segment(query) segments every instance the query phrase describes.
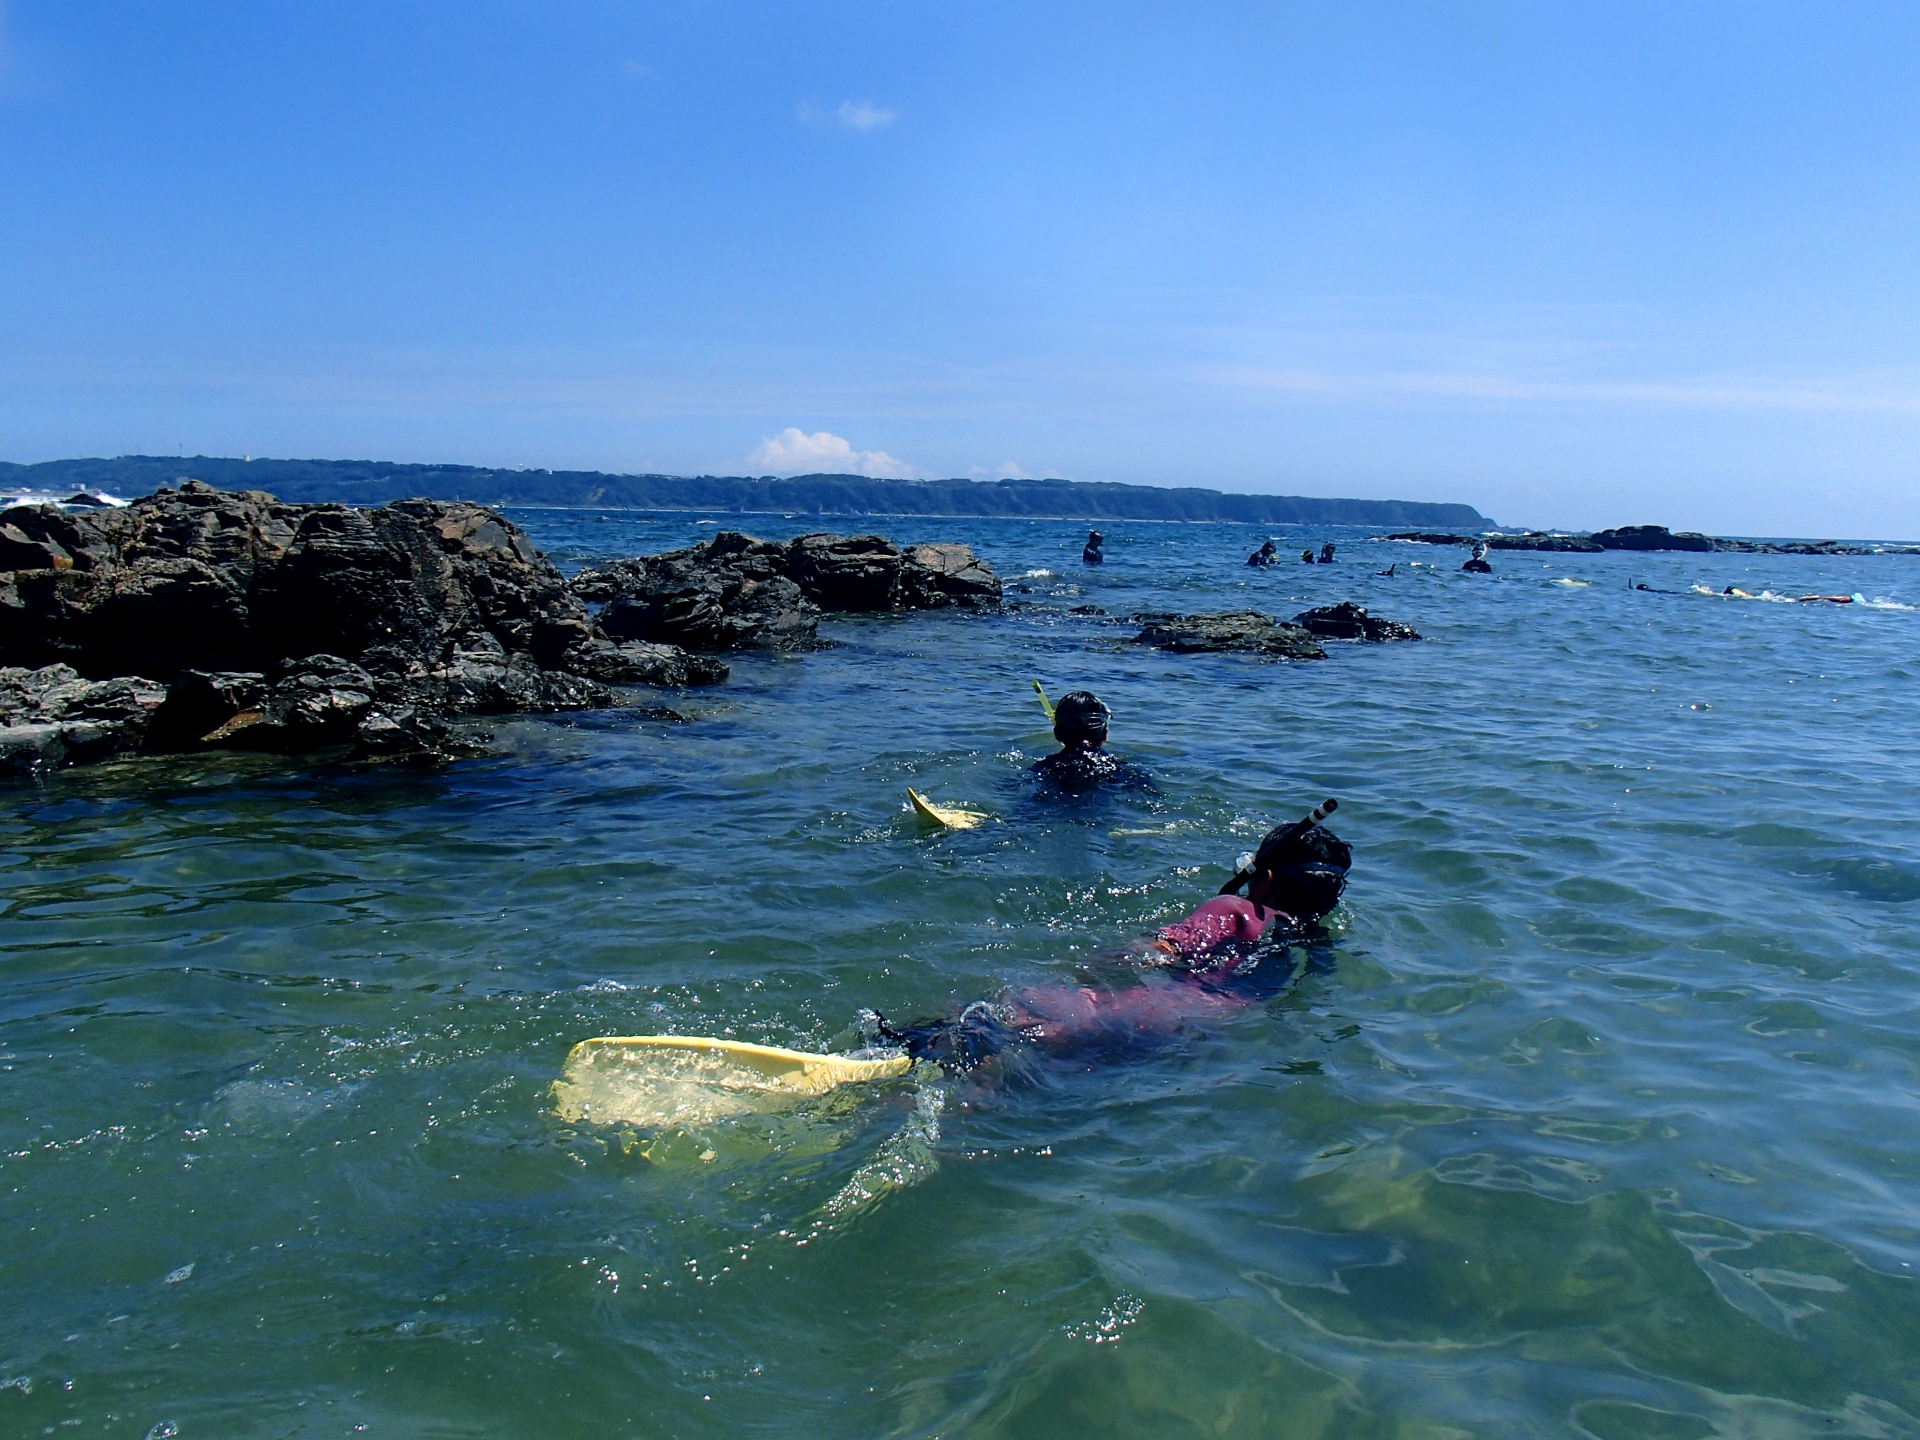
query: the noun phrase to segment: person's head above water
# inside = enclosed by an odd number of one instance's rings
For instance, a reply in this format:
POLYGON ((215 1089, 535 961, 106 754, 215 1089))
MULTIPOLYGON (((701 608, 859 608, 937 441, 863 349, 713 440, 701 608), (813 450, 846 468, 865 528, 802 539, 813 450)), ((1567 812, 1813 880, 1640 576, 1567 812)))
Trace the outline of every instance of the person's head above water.
POLYGON ((1055 705, 1053 731, 1055 738, 1064 748, 1100 749, 1107 740, 1111 712, 1108 706, 1089 691, 1075 691, 1063 696, 1055 705))
POLYGON ((1352 861, 1351 847, 1318 823, 1302 831, 1298 823, 1286 823, 1269 830, 1252 857, 1221 890, 1221 894, 1237 893, 1244 885, 1253 904, 1282 911, 1298 920, 1314 922, 1333 910, 1342 896, 1352 861))

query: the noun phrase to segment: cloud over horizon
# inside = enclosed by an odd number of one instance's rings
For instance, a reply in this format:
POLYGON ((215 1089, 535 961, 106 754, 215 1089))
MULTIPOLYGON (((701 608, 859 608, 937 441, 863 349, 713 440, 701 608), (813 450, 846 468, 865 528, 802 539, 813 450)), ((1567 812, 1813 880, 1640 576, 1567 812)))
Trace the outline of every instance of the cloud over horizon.
POLYGON ((775 474, 820 473, 857 474, 874 478, 910 479, 925 478, 920 470, 881 451, 856 451, 846 439, 824 431, 807 434, 796 427, 786 427, 775 437, 765 438, 748 457, 748 463, 775 474))

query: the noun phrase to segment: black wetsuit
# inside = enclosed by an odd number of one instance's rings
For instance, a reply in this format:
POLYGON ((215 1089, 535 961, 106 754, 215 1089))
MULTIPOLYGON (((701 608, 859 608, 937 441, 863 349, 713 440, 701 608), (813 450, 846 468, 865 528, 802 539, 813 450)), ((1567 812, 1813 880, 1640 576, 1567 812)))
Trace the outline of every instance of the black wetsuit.
POLYGON ((1148 772, 1101 749, 1093 750, 1078 747, 1064 749, 1029 766, 1029 773, 1044 785, 1071 795, 1084 795, 1102 787, 1122 789, 1154 789, 1153 782, 1148 772))

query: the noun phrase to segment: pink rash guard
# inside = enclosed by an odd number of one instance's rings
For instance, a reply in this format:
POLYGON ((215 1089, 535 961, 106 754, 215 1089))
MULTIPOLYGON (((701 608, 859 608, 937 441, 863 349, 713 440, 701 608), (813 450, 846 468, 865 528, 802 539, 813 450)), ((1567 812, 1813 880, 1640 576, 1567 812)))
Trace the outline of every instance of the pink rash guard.
MULTIPOLYGON (((1189 972, 1146 974, 1141 983, 1116 989, 1085 986, 1051 985, 1023 988, 1003 996, 1012 1024, 1035 1044, 1070 1049, 1088 1042, 1171 1034, 1198 1020, 1243 1008, 1253 997, 1204 983, 1198 975, 1189 972)), ((1236 896, 1219 896, 1205 902, 1186 918, 1161 930, 1159 938, 1178 955, 1191 962, 1232 941, 1248 945, 1259 940, 1276 913, 1236 896)), ((1229 957, 1225 964, 1208 968, 1205 979, 1217 982, 1232 974, 1243 957, 1229 957)))
POLYGON ((1223 895, 1206 901, 1184 919, 1160 930, 1160 938, 1170 943, 1183 957, 1195 958, 1228 941, 1258 942, 1274 913, 1236 895, 1223 895))

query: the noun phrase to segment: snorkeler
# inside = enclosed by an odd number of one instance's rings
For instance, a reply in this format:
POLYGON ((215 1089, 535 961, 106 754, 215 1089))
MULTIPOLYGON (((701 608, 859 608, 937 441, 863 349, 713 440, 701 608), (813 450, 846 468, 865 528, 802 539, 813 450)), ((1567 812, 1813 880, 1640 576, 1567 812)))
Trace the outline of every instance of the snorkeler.
POLYGON ((1326 542, 1322 546, 1317 563, 1324 564, 1334 563, 1335 555, 1335 545, 1331 542, 1326 542))
POLYGON ((1104 539, 1101 531, 1092 530, 1084 547, 1082 557, 1083 563, 1095 565, 1102 564, 1104 559, 1102 547, 1104 539))
POLYGON ((1397 567, 1397 562, 1393 563, 1386 570, 1375 572, 1377 577, 1388 578, 1394 578, 1397 567))
POLYGON ((1105 751, 1111 714, 1109 707, 1090 691, 1076 691, 1063 696, 1054 706, 1053 735, 1063 748, 1029 766, 1029 773, 1044 783, 1072 795, 1086 794, 1104 785, 1127 787, 1150 787, 1151 779, 1139 768, 1105 751))
POLYGON ((1268 998, 1292 980, 1295 966, 1286 946, 1326 937, 1318 922, 1339 903, 1352 862, 1351 847, 1316 822, 1336 807, 1330 801, 1300 822, 1276 827, 1241 861, 1232 880, 1185 918, 1103 959, 1081 984, 1048 984, 1008 990, 993 1001, 978 1001, 951 1015, 922 1019, 896 1030, 878 1015, 870 1017, 883 1040, 953 1071, 970 1071, 993 1057, 1025 1046, 1054 1055, 1118 1058, 1205 1020, 1268 998))
POLYGON ((1488 547, 1485 541, 1474 541, 1471 558, 1462 565, 1462 571, 1469 573, 1492 574, 1492 568, 1486 559, 1488 547))
POLYGON ((1245 563, 1248 566, 1258 567, 1278 564, 1277 548, 1274 541, 1269 537, 1259 549, 1248 557, 1245 563))

